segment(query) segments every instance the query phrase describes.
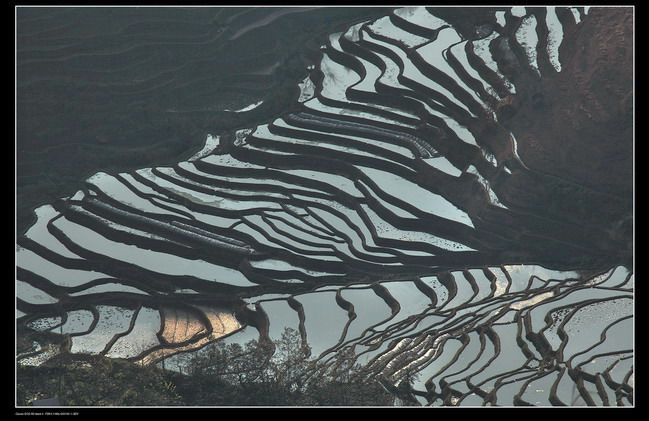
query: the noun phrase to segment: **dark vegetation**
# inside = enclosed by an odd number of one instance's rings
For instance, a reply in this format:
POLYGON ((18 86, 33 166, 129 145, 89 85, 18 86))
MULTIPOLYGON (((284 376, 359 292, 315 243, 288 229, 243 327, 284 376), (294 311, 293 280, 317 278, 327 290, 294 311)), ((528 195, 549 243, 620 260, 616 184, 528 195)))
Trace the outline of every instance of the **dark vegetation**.
POLYGON ((141 366, 122 360, 103 357, 62 354, 37 367, 18 367, 17 402, 19 406, 30 405, 33 400, 57 396, 64 406, 385 406, 394 404, 394 396, 376 381, 364 375, 363 368, 341 355, 329 366, 314 362, 302 346, 299 333, 288 328, 276 344, 251 340, 246 345, 215 343, 198 352, 176 356, 177 366, 174 371, 158 366, 141 366))
POLYGON ((89 176, 98 171, 124 171, 156 165, 171 165, 201 149, 207 133, 220 134, 266 122, 291 109, 298 95, 297 83, 307 76, 306 67, 318 58, 318 48, 336 27, 383 13, 387 9, 366 7, 331 7, 300 10, 281 15, 264 25, 264 18, 280 12, 281 8, 221 7, 156 7, 126 8, 96 7, 78 8, 18 7, 17 12, 16 160, 17 204, 17 229, 22 233, 33 221, 32 210, 37 206, 73 194, 89 176), (239 109, 263 99, 263 104, 252 111, 240 113, 224 111, 239 109))

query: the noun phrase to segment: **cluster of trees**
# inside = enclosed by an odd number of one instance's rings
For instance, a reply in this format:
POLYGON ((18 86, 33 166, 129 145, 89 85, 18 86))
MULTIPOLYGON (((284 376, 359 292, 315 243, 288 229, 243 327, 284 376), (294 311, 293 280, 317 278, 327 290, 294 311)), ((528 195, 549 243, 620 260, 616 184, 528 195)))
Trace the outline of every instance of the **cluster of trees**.
POLYGON ((82 357, 64 354, 39 367, 19 367, 17 373, 17 405, 28 405, 35 399, 57 396, 65 406, 299 406, 390 406, 395 404, 395 396, 389 392, 377 381, 366 374, 362 367, 343 354, 326 366, 308 356, 308 350, 303 347, 298 332, 287 328, 281 339, 273 344, 254 340, 244 345, 217 343, 200 351, 183 355, 178 362, 178 371, 153 366, 143 367, 125 361, 100 357, 82 357))

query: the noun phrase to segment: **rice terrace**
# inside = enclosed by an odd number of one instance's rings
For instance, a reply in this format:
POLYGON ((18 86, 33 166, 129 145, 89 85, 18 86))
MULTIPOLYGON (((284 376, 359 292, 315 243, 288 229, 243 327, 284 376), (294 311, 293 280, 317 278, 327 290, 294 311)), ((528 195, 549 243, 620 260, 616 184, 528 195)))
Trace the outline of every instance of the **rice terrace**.
POLYGON ((629 6, 557 7, 552 6, 342 7, 16 6, 16 241, 15 254, 16 408, 40 405, 158 407, 331 407, 634 406, 634 8, 629 6))

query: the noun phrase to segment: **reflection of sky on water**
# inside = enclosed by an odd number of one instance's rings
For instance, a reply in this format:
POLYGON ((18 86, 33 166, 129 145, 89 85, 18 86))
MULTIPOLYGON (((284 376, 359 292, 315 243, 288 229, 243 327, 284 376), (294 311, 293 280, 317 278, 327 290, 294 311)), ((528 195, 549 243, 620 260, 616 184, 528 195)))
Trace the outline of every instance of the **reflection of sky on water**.
MULTIPOLYGON (((567 375, 539 377, 525 387, 525 380, 517 378, 498 383, 498 375, 525 367, 529 354, 540 361, 546 356, 530 343, 526 328, 538 333, 574 367, 580 364, 585 372, 607 370, 621 383, 630 370, 627 359, 604 356, 624 347, 632 350, 632 299, 623 295, 633 284, 633 276, 624 268, 615 268, 581 285, 578 272, 549 270, 537 265, 519 264, 451 272, 455 295, 435 276, 397 281, 381 280, 380 287, 390 295, 384 298, 368 285, 326 287, 293 296, 303 307, 306 337, 315 357, 344 340, 357 352, 370 351, 358 361, 400 353, 406 364, 395 372, 416 367, 420 375, 414 386, 425 391, 427 381, 449 381, 456 390, 468 395, 462 403, 478 402, 463 380, 468 379, 488 392, 497 388, 508 397, 524 389, 521 399, 541 405, 549 404, 547 392, 554 383, 562 394, 575 387, 567 375), (353 307, 354 320, 336 299, 336 292, 353 307), (394 315, 388 302, 394 300, 401 306, 394 315), (520 351, 523 343, 530 349, 527 355, 520 351), (427 294, 435 294, 436 306, 427 294)), ((404 241, 423 250, 398 250, 408 257, 422 258, 421 273, 435 273, 423 258, 437 257, 423 247, 433 245, 448 251, 475 251, 462 244, 425 232, 399 229, 376 214, 376 205, 411 223, 418 210, 475 228, 469 214, 438 194, 401 175, 369 165, 354 165, 365 177, 358 181, 348 175, 300 168, 276 168, 244 162, 229 155, 212 155, 221 140, 208 134, 204 149, 176 167, 144 169, 115 176, 100 172, 88 179, 88 186, 127 206, 166 218, 184 217, 247 235, 273 250, 290 248, 299 259, 315 258, 352 266, 357 262, 374 265, 373 257, 389 270, 404 265, 381 240, 404 241), (353 196, 354 205, 334 199, 318 182, 353 196), (267 200, 247 200, 262 184, 277 191, 263 191, 267 200), (208 215, 183 204, 223 211, 225 216, 208 215), (200 183, 180 175, 181 170, 207 182, 200 183), (181 198, 170 201, 161 190, 181 198), (401 199, 411 210, 395 205, 401 199)), ((501 77, 489 47, 509 48, 509 41, 495 32, 480 40, 465 40, 450 25, 440 30, 433 42, 400 29, 385 16, 361 30, 362 22, 331 35, 319 66, 324 76, 319 100, 310 77, 300 83, 300 102, 315 112, 301 122, 312 128, 293 126, 298 116, 278 118, 271 124, 238 130, 233 147, 242 154, 253 152, 277 159, 301 156, 283 149, 302 147, 390 164, 407 175, 410 161, 423 157, 425 163, 459 180, 472 173, 489 193, 492 203, 505 211, 479 165, 466 164, 460 169, 446 157, 405 144, 415 136, 398 138, 402 145, 373 139, 372 123, 385 123, 384 136, 415 128, 418 118, 411 109, 401 110, 385 104, 374 107, 376 112, 392 112, 392 119, 354 107, 368 104, 348 100, 348 88, 376 95, 375 81, 409 94, 409 99, 432 117, 439 118, 487 163, 498 168, 500 158, 481 149, 472 132, 453 118, 439 100, 420 101, 403 80, 414 81, 439 93, 473 117, 472 109, 453 93, 461 89, 485 108, 478 91, 474 91, 446 60, 452 55, 487 93, 496 97, 495 91, 470 64, 471 51, 501 77), (372 53, 385 64, 385 72, 364 58, 356 57, 366 71, 365 77, 337 61, 333 50, 348 54, 338 41, 340 37, 389 50, 390 54, 372 53), (412 60, 413 53, 446 74, 457 86, 431 79, 412 60), (356 136, 337 134, 323 143, 314 138, 328 131, 354 131, 356 136), (377 35, 397 40, 414 49, 408 52, 377 35), (367 119, 364 123, 336 120, 342 115, 367 119), (304 139, 290 136, 295 131, 309 134, 304 139), (385 156, 367 150, 391 152, 385 156)), ((143 307, 139 310, 98 305, 97 327, 89 332, 94 316, 88 309, 69 311, 67 319, 59 316, 40 319, 29 325, 35 329, 72 334, 72 352, 96 354, 121 333, 106 355, 132 359, 158 344, 157 332, 171 342, 195 338, 189 333, 204 332, 198 318, 162 317, 157 309, 143 307), (187 327, 181 335, 175 325, 187 327)), ((81 247, 162 275, 188 276, 236 287, 257 286, 239 271, 196 258, 187 258, 115 241, 60 215, 49 205, 36 209, 37 221, 26 236, 63 257, 81 259, 55 239, 45 226, 49 222, 81 247)), ((63 288, 80 286, 104 276, 101 272, 64 268, 23 247, 15 252, 19 263, 63 288)), ((247 268, 275 279, 290 287, 329 276, 343 278, 346 271, 314 270, 296 266, 283 255, 251 261, 247 268)), ((255 301, 268 317, 270 339, 279 340, 285 328, 300 329, 299 313, 287 303, 288 294, 269 294, 245 299, 251 310, 255 301)), ((533 68, 538 69, 536 51, 538 40, 536 17, 520 6, 508 10, 521 24, 514 37, 523 46, 533 68)), ((552 6, 545 17, 548 30, 548 55, 557 72, 561 70, 558 54, 564 31, 552 6)), ((72 299, 93 294, 130 293, 132 297, 150 293, 115 280, 68 293, 72 299)), ((396 15, 412 23, 438 29, 447 24, 419 7, 396 9, 396 15)), ((239 324, 231 315, 195 305, 215 329, 215 335, 234 332, 239 324)), ((58 303, 57 289, 49 293, 17 280, 19 295, 30 304, 58 303)), ((259 338, 259 332, 249 325, 223 340, 224 344, 242 343, 259 338)), ((157 240, 161 238, 96 218, 111 229, 157 240)), ((195 297, 201 289, 198 283, 195 290, 178 284, 175 290, 195 297)), ((496 22, 504 27, 506 11, 496 12, 496 22)), ((70 209, 91 217, 91 213, 74 204, 70 209)), ((72 199, 80 203, 87 193, 79 190, 72 199)), ((262 104, 257 102, 234 112, 246 112, 262 104)), ((502 80, 513 94, 515 89, 508 80, 502 80)), ((518 146, 512 133, 514 155, 518 146)))

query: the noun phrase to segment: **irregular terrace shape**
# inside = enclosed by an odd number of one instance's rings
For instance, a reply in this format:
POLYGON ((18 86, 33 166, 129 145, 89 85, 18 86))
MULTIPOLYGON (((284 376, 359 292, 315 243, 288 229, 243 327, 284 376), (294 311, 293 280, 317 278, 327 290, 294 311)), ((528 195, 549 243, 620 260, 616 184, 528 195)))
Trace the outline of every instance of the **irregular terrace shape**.
MULTIPOLYGON (((81 307, 93 313, 93 324, 74 331, 66 352, 97 353, 150 364, 254 328, 262 339, 274 340, 286 325, 295 327, 320 363, 333 364, 336 355, 349 355, 404 400, 427 405, 490 405, 630 404, 633 399, 633 345, 626 323, 632 316, 633 277, 627 255, 611 253, 630 240, 620 227, 627 210, 601 191, 538 159, 558 153, 555 144, 540 137, 531 142, 529 126, 520 120, 531 98, 557 98, 554 86, 565 82, 580 65, 569 53, 574 40, 602 30, 606 9, 594 11, 577 23, 569 9, 555 8, 564 38, 559 47, 560 73, 546 52, 537 54, 534 68, 515 35, 524 16, 536 19, 537 53, 549 46, 545 9, 497 10, 478 8, 454 16, 453 9, 398 9, 386 21, 400 30, 378 31, 376 20, 355 24, 353 37, 337 32, 321 51, 326 68, 343 68, 356 74, 351 85, 319 67, 310 73, 314 96, 277 120, 219 140, 218 146, 177 165, 92 177, 80 192, 36 213, 39 219, 18 241, 17 265, 19 326, 57 334, 81 307), (66 284, 42 271, 43 265, 55 265, 78 281, 66 284), (610 318, 597 323, 598 335, 579 334, 601 308, 610 318), (118 308, 131 315, 112 329, 105 308, 118 308), (540 81, 549 88, 539 97, 540 81), (571 401, 573 389, 578 391, 579 400, 571 401)), ((581 162, 581 156, 560 152, 562 166, 581 162)), ((615 9, 611 16, 623 28, 627 15, 615 9)), ((566 96, 553 100, 554 108, 565 106, 566 96)))

